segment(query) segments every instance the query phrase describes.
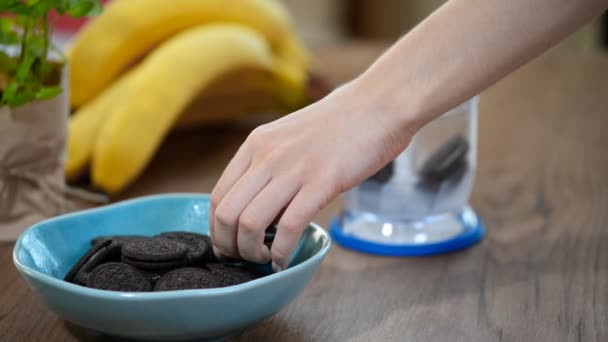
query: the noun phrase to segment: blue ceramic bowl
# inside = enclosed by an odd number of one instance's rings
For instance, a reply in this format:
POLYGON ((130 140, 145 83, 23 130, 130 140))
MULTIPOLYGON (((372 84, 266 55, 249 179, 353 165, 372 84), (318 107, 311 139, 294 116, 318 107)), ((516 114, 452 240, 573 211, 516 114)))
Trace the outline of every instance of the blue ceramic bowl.
POLYGON ((307 286, 330 248, 330 238, 323 229, 313 224, 306 229, 295 253, 291 264, 286 270, 242 284, 223 288, 141 293, 123 293, 86 288, 63 281, 63 277, 70 268, 89 248, 91 239, 97 236, 123 234, 154 235, 161 232, 178 230, 208 233, 208 211, 209 199, 208 195, 184 194, 171 194, 139 198, 95 209, 78 212, 58 217, 36 224, 22 234, 16 244, 13 256, 15 265, 31 289, 46 303, 48 307, 63 319, 79 326, 113 336, 131 339, 156 340, 222 340, 278 312, 289 303, 307 286))

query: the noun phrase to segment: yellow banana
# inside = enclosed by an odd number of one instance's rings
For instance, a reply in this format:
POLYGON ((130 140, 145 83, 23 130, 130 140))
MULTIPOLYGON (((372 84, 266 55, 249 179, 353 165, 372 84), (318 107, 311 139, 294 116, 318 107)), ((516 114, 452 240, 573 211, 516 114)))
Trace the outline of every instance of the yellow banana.
POLYGON ((226 22, 239 23, 257 30, 269 41, 272 48, 281 56, 287 57, 301 68, 306 62, 305 50, 294 37, 290 15, 279 0, 127 0, 119 0, 110 3, 102 14, 93 20, 81 30, 68 50, 68 54, 71 67, 71 103, 73 107, 81 106, 95 97, 125 70, 165 40, 186 29, 203 24, 218 22, 226 22))
POLYGON ((130 100, 111 112, 102 127, 97 138, 91 167, 93 184, 110 194, 118 193, 131 183, 144 169, 166 135, 172 128, 182 112, 202 89, 227 71, 240 67, 271 68, 275 58, 266 40, 256 31, 245 26, 225 23, 206 25, 188 30, 167 41, 154 51, 135 69, 129 93, 130 100))
POLYGON ((311 64, 310 57, 303 43, 295 33, 287 35, 279 42, 275 53, 279 58, 289 62, 300 69, 307 70, 311 64))
POLYGON ((256 114, 272 114, 273 118, 294 110, 281 94, 285 92, 285 85, 278 81, 273 72, 267 70, 251 68, 247 69, 236 69, 223 75, 202 91, 202 95, 197 97, 184 111, 180 116, 175 128, 179 130, 185 130, 198 128, 204 125, 231 122, 237 120, 247 115, 256 114))
POLYGON ((101 94, 81 108, 74 114, 70 117, 68 129, 67 142, 67 156, 64 168, 67 182, 73 182, 79 179, 85 175, 88 168, 94 146, 99 128, 103 123, 108 113, 119 104, 130 100, 128 97, 129 80, 133 78, 131 71, 122 77, 101 94))
MULTIPOLYGON (((280 70, 250 69, 241 68, 223 75, 210 86, 202 90, 180 116, 175 128, 182 130, 197 128, 207 124, 233 121, 248 114, 269 113, 274 117, 291 112, 305 105, 306 93, 305 84, 298 84, 294 87, 281 81, 280 70), (303 99, 294 106, 290 99, 294 98, 303 99)), ((128 79, 135 78, 127 73, 91 102, 81 108, 70 118, 67 145, 67 157, 65 165, 65 177, 68 182, 75 182, 86 174, 92 156, 94 144, 97 138, 99 129, 111 111, 121 107, 124 102, 130 100, 129 96, 128 79)))
MULTIPOLYGON (((290 75, 282 75, 283 68, 277 67, 280 63, 275 62, 273 69, 251 68, 238 68, 227 72, 214 80, 198 94, 179 117, 176 128, 182 130, 197 128, 209 123, 228 122, 251 113, 267 112, 280 115, 298 109, 306 104, 307 89, 305 83, 295 83, 290 75)), ((100 128, 112 111, 121 108, 126 101, 131 101, 129 93, 129 82, 134 83, 134 72, 130 71, 93 100, 76 111, 70 119, 67 143, 67 157, 65 165, 65 177, 68 182, 74 182, 86 175, 100 128)))

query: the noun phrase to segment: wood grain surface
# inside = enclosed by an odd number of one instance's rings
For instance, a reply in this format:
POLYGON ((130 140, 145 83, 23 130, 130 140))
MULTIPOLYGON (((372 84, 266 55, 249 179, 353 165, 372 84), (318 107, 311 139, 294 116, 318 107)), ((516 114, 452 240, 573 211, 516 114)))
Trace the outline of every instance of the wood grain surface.
MULTIPOLYGON (((419 258, 384 258, 355 253, 335 245, 312 282, 298 298, 283 311, 237 336, 234 341, 578 341, 608 341, 608 124, 608 54, 591 49, 564 50, 555 48, 482 94, 480 103, 479 166, 471 202, 487 224, 487 235, 481 244, 467 250, 442 256, 419 258)), ((170 137, 145 174, 123 198, 155 193, 182 191, 210 191, 225 165, 252 127, 244 126, 201 131, 170 137)), ((108 338, 63 323, 30 292, 13 267, 11 258, 12 244, 0 245, 0 341, 102 341, 108 338)), ((336 83, 344 82, 358 73, 382 51, 379 46, 353 44, 319 51, 320 69, 336 83)), ((337 200, 319 214, 316 221, 325 226, 341 206, 337 200)))

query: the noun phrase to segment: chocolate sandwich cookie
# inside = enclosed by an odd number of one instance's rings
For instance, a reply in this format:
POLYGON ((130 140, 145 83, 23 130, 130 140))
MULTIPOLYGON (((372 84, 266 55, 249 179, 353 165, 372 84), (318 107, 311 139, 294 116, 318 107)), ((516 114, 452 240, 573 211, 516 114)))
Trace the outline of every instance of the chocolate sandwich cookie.
POLYGON ((189 261, 187 256, 190 249, 185 244, 178 241, 163 238, 156 237, 152 238, 133 240, 125 243, 122 247, 122 255, 121 260, 125 263, 141 269, 150 270, 165 270, 180 267, 187 265, 189 261))
POLYGON ((94 245, 102 241, 107 239, 112 240, 115 244, 123 246, 122 245, 127 242, 138 239, 145 239, 149 238, 145 236, 133 235, 117 235, 113 236, 103 236, 97 237, 91 240, 91 244, 94 245))
POLYGON ((88 277, 87 286, 93 288, 105 290, 129 292, 143 292, 150 291, 152 287, 148 279, 136 269, 133 267, 122 263, 110 262, 97 266, 88 277))
POLYGON ((251 277, 251 280, 263 277, 268 275, 273 272, 270 270, 272 269, 268 270, 268 267, 271 267, 270 264, 265 264, 267 265, 247 262, 243 262, 239 265, 236 266, 240 268, 245 272, 251 277))
POLYGON ((276 225, 270 225, 265 231, 264 242, 272 242, 274 239, 276 235, 277 230, 276 225))
POLYGON ((213 245, 210 236, 206 235, 203 235, 203 236, 209 247, 209 248, 203 260, 207 263, 215 263, 219 262, 213 250, 213 245))
POLYGON ((64 278, 64 280, 69 282, 76 283, 81 283, 77 280, 85 277, 77 277, 78 273, 87 272, 99 264, 103 262, 106 257, 112 252, 112 245, 111 247, 112 240, 108 239, 104 239, 99 241, 99 242, 91 247, 76 263, 67 273, 64 278))
POLYGON ((261 278, 269 274, 267 271, 265 271, 270 264, 266 265, 253 263, 245 261, 226 263, 219 267, 225 269, 227 268, 233 270, 242 274, 248 277, 247 281, 256 279, 261 278))
POLYGON ((211 271, 216 287, 223 287, 241 284, 246 282, 261 277, 257 275, 251 270, 241 267, 235 265, 227 264, 213 264, 211 265, 207 265, 207 268, 211 271))
POLYGON ((158 269, 160 270, 152 270, 138 269, 139 272, 149 281, 152 286, 154 286, 159 279, 166 273, 170 271, 171 270, 158 269))
POLYGON ((127 257, 128 256, 123 255, 121 259, 122 263, 128 264, 139 269, 160 272, 168 270, 186 266, 189 264, 189 259, 185 258, 163 261, 143 261, 127 257))
POLYGON ((463 137, 459 135, 445 142, 435 153, 434 153, 429 157, 420 170, 419 174, 423 182, 427 185, 436 185, 446 179, 453 174, 461 172, 463 167, 466 168, 466 157, 469 147, 467 140, 463 137))
POLYGON ((206 235, 190 232, 176 231, 178 232, 173 232, 163 233, 157 236, 165 239, 174 240, 183 243, 189 247, 188 258, 192 263, 203 263, 209 261, 210 257, 210 251, 213 255, 210 238, 206 235))
POLYGON ((179 259, 186 258, 189 251, 188 246, 178 241, 155 237, 155 238, 135 240, 127 242, 122 246, 122 252, 123 256, 134 260, 154 262, 165 262, 179 259))
POLYGON ((201 268, 193 268, 181 268, 167 273, 158 280, 154 288, 154 291, 169 291, 176 290, 197 289, 201 289, 218 287, 217 282, 212 272, 201 268))
POLYGON ((270 249, 273 242, 275 238, 277 230, 276 225, 272 224, 274 225, 269 226, 265 231, 264 240, 264 245, 265 245, 270 249))
POLYGON ((90 272, 96 267, 104 263, 118 261, 120 260, 120 246, 115 244, 113 239, 110 244, 106 246, 101 249, 90 258, 81 268, 77 274, 75 279, 77 284, 82 285, 86 285, 90 272))

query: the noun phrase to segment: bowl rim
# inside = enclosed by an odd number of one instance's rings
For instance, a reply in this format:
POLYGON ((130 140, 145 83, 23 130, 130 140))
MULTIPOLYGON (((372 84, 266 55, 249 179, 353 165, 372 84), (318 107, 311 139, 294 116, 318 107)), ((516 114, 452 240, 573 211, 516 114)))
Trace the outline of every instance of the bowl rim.
POLYGON ((95 289, 73 284, 38 271, 20 262, 16 253, 23 248, 22 243, 23 237, 43 224, 47 224, 77 216, 88 215, 115 209, 120 207, 162 199, 209 199, 210 193, 196 193, 180 192, 163 194, 147 195, 120 201, 106 205, 77 211, 56 216, 36 223, 21 233, 13 248, 13 262, 20 273, 25 274, 49 286, 62 289, 83 296, 102 298, 106 300, 132 300, 137 301, 146 300, 183 299, 195 297, 210 297, 238 292, 269 284, 280 278, 285 278, 305 268, 310 264, 322 261, 330 250, 332 243, 329 233, 319 225, 312 221, 307 228, 313 227, 314 231, 324 236, 324 244, 320 250, 309 258, 298 264, 276 273, 240 284, 221 288, 199 289, 191 289, 175 291, 149 292, 123 292, 95 289))

